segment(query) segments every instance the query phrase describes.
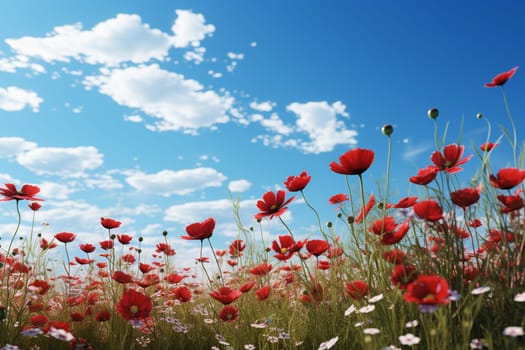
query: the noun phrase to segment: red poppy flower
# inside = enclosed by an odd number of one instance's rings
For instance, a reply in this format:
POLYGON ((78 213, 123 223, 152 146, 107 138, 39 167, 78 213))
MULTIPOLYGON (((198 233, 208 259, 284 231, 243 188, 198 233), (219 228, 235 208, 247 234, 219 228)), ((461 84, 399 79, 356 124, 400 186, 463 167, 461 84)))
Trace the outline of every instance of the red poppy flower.
POLYGON ((239 298, 242 294, 243 293, 239 290, 233 290, 229 287, 225 286, 226 287, 221 287, 217 290, 215 290, 209 293, 211 297, 212 297, 220 302, 225 305, 227 305, 233 302, 239 298))
POLYGON ((392 271, 390 275, 390 280, 392 284, 396 286, 400 289, 405 290, 409 284, 413 282, 418 276, 418 272, 416 266, 409 264, 397 264, 392 271))
POLYGON ((490 83, 486 83, 484 86, 488 88, 491 87, 501 86, 505 84, 507 81, 509 79, 515 74, 518 68, 517 66, 513 68, 506 72, 501 73, 495 76, 490 83))
POLYGON ((345 283, 345 293, 350 297, 355 300, 360 300, 365 296, 369 294, 369 289, 368 285, 365 281, 359 280, 355 280, 350 282, 345 283))
POLYGON ((37 279, 30 283, 29 286, 33 288, 30 289, 37 294, 41 295, 45 295, 49 290, 51 286, 50 285, 47 281, 37 279))
POLYGON ((402 224, 396 224, 394 217, 388 216, 383 219, 379 219, 372 223, 368 230, 373 233, 381 237, 381 245, 391 245, 399 242, 405 236, 409 229, 410 219, 406 219, 402 224))
POLYGON ((41 327, 45 325, 48 321, 48 319, 45 315, 37 314, 32 316, 31 316, 29 320, 32 325, 36 327, 41 327))
POLYGON ((109 311, 105 310, 102 310, 98 312, 95 317, 95 320, 99 322, 104 322, 109 320, 110 319, 110 315, 109 311))
POLYGON ((68 232, 61 232, 54 235, 55 239, 63 243, 68 243, 73 241, 76 237, 76 235, 72 233, 68 232))
POLYGON ((203 240, 208 238, 212 236, 215 226, 215 220, 210 217, 202 222, 190 224, 191 225, 186 226, 186 231, 189 236, 181 236, 182 239, 189 240, 203 240))
POLYGON ((383 252, 383 256, 384 260, 391 263, 396 265, 400 264, 404 262, 406 258, 406 253, 398 249, 394 249, 387 251, 383 252))
POLYGON ((329 198, 329 203, 332 204, 340 204, 345 202, 349 200, 348 196, 346 194, 340 193, 335 195, 334 195, 329 198))
POLYGON ((268 273, 272 270, 273 266, 267 263, 268 262, 264 262, 250 269, 249 270, 250 273, 254 275, 262 276, 267 274, 268 273))
POLYGON ((113 240, 105 240, 98 243, 100 244, 100 245, 103 250, 108 250, 113 249, 114 245, 114 244, 113 240))
POLYGON ((243 240, 237 239, 238 240, 234 240, 229 246, 229 250, 228 250, 231 257, 238 257, 242 256, 242 253, 246 247, 246 245, 243 240))
POLYGON ((239 316, 239 312, 237 308, 233 306, 224 306, 219 313, 219 317, 222 321, 227 322, 234 322, 239 316))
POLYGON ((156 246, 156 250, 154 250, 158 253, 162 252, 167 256, 171 256, 176 254, 175 249, 174 251, 168 243, 158 243, 156 246))
POLYGON ((317 239, 307 240, 306 247, 307 251, 317 257, 318 257, 327 251, 330 247, 329 243, 325 240, 317 239))
POLYGON ((293 256, 295 252, 299 251, 303 246, 305 242, 297 242, 289 235, 282 235, 278 237, 278 241, 274 240, 272 243, 272 250, 277 253, 274 257, 282 261, 288 260, 293 256))
POLYGON ((481 186, 478 186, 478 188, 467 188, 454 191, 450 193, 450 195, 452 202, 460 207, 464 210, 468 207, 476 203, 480 198, 481 186))
POLYGON ((41 241, 40 246, 42 250, 51 249, 57 247, 57 243, 54 242, 50 243, 44 238, 42 238, 41 241))
POLYGON ((362 207, 357 217, 354 222, 356 223, 360 223, 369 213, 375 204, 375 196, 372 194, 371 194, 368 201, 363 209, 362 207))
POLYGON ((417 196, 413 196, 411 197, 405 197, 401 199, 395 204, 393 204, 386 207, 389 207, 399 209, 405 209, 411 207, 417 202, 418 198, 417 196))
POLYGON ((116 236, 118 237, 117 238, 120 243, 124 245, 129 244, 132 239, 132 236, 125 234, 120 234, 116 236))
POLYGON ((150 265, 145 263, 140 263, 139 266, 140 271, 143 273, 147 273, 153 270, 155 268, 150 265))
POLYGON ((39 201, 43 201, 43 199, 33 197, 40 192, 40 188, 37 186, 26 184, 22 186, 20 190, 17 190, 14 184, 9 183, 5 184, 6 188, 0 188, 0 195, 2 195, 6 198, 0 199, 0 201, 20 200, 39 201))
POLYGON ((124 284, 130 283, 133 282, 133 277, 129 274, 126 273, 122 271, 115 271, 112 276, 112 279, 119 283, 124 284))
POLYGON ((191 293, 190 289, 184 286, 181 286, 174 289, 173 288, 172 294, 174 298, 175 299, 181 302, 187 302, 191 300, 191 293))
POLYGON ((87 265, 95 261, 90 259, 84 258, 82 258, 75 256, 75 260, 78 264, 83 265, 87 265))
POLYGON ((261 288, 255 291, 256 298, 260 301, 266 300, 269 297, 271 289, 269 285, 266 285, 261 288))
POLYGON ((357 148, 348 151, 341 156, 339 158, 341 164, 334 162, 330 162, 330 169, 335 172, 340 174, 347 175, 359 175, 366 171, 370 167, 374 160, 374 154, 373 150, 357 148))
POLYGON ((142 319, 148 317, 152 311, 153 305, 151 299, 147 296, 143 294, 132 289, 127 289, 123 294, 119 302, 116 307, 118 313, 120 314, 122 318, 129 321, 130 320, 142 319))
POLYGON ((101 224, 104 228, 108 229, 112 229, 120 227, 121 223, 120 221, 115 220, 111 218, 106 218, 102 217, 101 220, 101 224))
POLYGON ((134 263, 136 260, 135 256, 132 254, 125 254, 121 256, 121 260, 126 263, 130 264, 134 264, 134 263))
POLYGON ((71 320, 71 321, 76 322, 80 322, 84 320, 84 314, 80 312, 73 312, 70 314, 71 320))
POLYGON ((500 189, 510 189, 522 183, 525 178, 525 170, 521 170, 517 168, 501 168, 495 177, 492 173, 489 177, 489 179, 493 187, 500 189))
POLYGON ((434 222, 439 220, 443 218, 443 213, 442 209, 436 201, 432 200, 425 200, 415 204, 413 207, 415 214, 420 218, 424 220, 434 222))
POLYGON ((439 171, 444 171, 449 174, 453 174, 458 172, 462 170, 460 166, 464 164, 471 159, 473 155, 470 155, 462 159, 461 158, 464 152, 464 146, 459 146, 456 144, 452 144, 445 146, 442 153, 438 151, 433 152, 431 156, 431 160, 439 171))
POLYGON ((476 228, 481 227, 483 224, 481 220, 477 218, 475 218, 467 223, 469 227, 476 228))
POLYGON ((239 291, 241 291, 241 293, 246 293, 248 292, 255 286, 256 282, 257 281, 249 281, 245 283, 239 288, 239 291))
POLYGON ((328 270, 331 266, 330 261, 324 260, 319 260, 317 264, 317 268, 321 270, 328 270))
POLYGON ((489 142, 482 144, 480 147, 481 151, 485 152, 489 152, 496 147, 497 147, 498 144, 492 143, 493 142, 489 142))
POLYGON ((298 176, 289 176, 285 182, 284 183, 284 184, 288 191, 292 192, 296 192, 301 191, 305 188, 310 181, 312 177, 308 175, 306 171, 304 171, 298 176))
POLYGON ((497 197, 499 201, 503 204, 503 208, 501 210, 502 213, 508 213, 514 211, 519 210, 524 207, 525 204, 523 199, 521 195, 522 190, 521 188, 513 195, 498 195, 497 197))
POLYGON ((260 220, 264 217, 269 217, 270 220, 275 216, 280 216, 287 210, 286 206, 296 198, 295 196, 288 198, 290 199, 285 200, 286 193, 284 190, 280 190, 275 193, 271 191, 266 192, 263 196, 262 200, 258 200, 256 204, 261 213, 256 214, 255 217, 256 220, 260 220))
POLYGON ((446 280, 436 275, 420 275, 418 278, 409 284, 406 291, 403 296, 405 301, 415 303, 422 305, 432 305, 445 304, 449 302, 449 286, 446 280))
POLYGON ((419 170, 417 175, 409 178, 409 181, 415 184, 422 185, 424 186, 428 184, 434 180, 437 174, 438 170, 436 167, 432 166, 427 166, 427 167, 419 170))
POLYGON ((87 244, 80 244, 79 247, 83 252, 88 253, 92 253, 96 248, 95 246, 89 243, 85 243, 87 244))
POLYGON ((40 203, 36 202, 31 202, 33 203, 29 204, 29 208, 34 211, 38 211, 40 209, 42 205, 40 203))
POLYGON ((184 275, 180 275, 176 273, 171 273, 165 277, 164 280, 171 284, 175 284, 181 282, 184 278, 188 277, 184 275))

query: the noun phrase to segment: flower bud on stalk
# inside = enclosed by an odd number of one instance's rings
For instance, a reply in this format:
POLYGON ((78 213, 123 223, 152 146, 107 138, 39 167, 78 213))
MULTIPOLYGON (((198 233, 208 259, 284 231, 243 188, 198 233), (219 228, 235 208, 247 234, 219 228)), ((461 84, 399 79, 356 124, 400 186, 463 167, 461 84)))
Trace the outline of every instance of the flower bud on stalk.
POLYGON ((382 133, 387 136, 389 136, 393 133, 394 129, 392 125, 388 124, 387 124, 382 127, 382 133))
POLYGON ((439 114, 439 110, 436 108, 433 108, 429 109, 427 113, 428 117, 432 119, 436 119, 437 118, 439 114))

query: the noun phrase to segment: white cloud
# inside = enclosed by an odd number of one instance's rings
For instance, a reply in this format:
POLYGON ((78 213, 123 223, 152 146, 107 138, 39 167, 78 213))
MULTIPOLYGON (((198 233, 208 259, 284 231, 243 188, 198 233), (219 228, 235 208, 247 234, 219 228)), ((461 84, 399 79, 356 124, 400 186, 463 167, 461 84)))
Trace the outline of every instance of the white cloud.
POLYGON ((267 129, 274 132, 279 133, 277 134, 287 135, 291 134, 293 132, 293 128, 290 126, 285 125, 278 115, 274 113, 274 114, 271 115, 269 119, 264 119, 260 120, 261 125, 265 127, 267 129))
POLYGON ((42 147, 31 149, 17 156, 18 163, 39 175, 55 175, 63 177, 81 177, 86 176, 85 171, 95 169, 103 164, 103 156, 94 146, 81 146, 69 148, 47 147, 42 147))
POLYGON ((53 182, 43 182, 37 185, 41 188, 40 189, 39 197, 47 201, 52 199, 57 200, 67 200, 71 194, 75 192, 75 188, 71 185, 53 182))
POLYGON ((28 57, 21 55, 16 56, 7 58, 0 58, 0 71, 11 73, 15 73, 20 68, 26 69, 27 68, 32 70, 33 72, 38 74, 46 72, 45 68, 39 64, 29 62, 28 57))
POLYGON ((266 101, 258 103, 256 101, 252 101, 249 106, 253 109, 262 112, 268 112, 272 110, 275 105, 276 104, 270 101, 266 101))
POLYGON ((120 189, 124 187, 120 181, 114 178, 109 174, 96 174, 92 177, 88 178, 84 181, 87 187, 91 189, 95 188, 99 188, 105 190, 120 189))
POLYGON ((192 61, 196 64, 201 64, 204 60, 204 55, 206 51, 207 50, 203 47, 197 47, 192 51, 188 51, 184 54, 183 58, 188 61, 192 61))
POLYGON ((2 185, 9 183, 19 184, 19 181, 15 179, 8 174, 2 173, 0 173, 0 187, 5 187, 2 185))
POLYGON ((239 180, 236 180, 232 181, 228 184, 228 188, 230 192, 244 192, 248 190, 252 185, 252 183, 247 180, 243 179, 239 180))
MULTIPOLYGON (((233 236, 237 233, 236 228, 237 227, 234 218, 234 211, 233 202, 229 199, 218 199, 220 200, 193 202, 188 202, 183 204, 170 206, 165 212, 164 220, 179 223, 185 225, 202 221, 208 217, 212 217, 216 220, 217 226, 215 231, 228 236, 233 236)), ((239 214, 243 225, 249 226, 255 224, 254 214, 257 213, 256 200, 243 200, 239 202, 239 214)))
POLYGON ((137 115, 125 115, 124 118, 125 121, 133 122, 138 123, 143 121, 143 118, 141 116, 137 115))
POLYGON ((6 43, 14 50, 21 55, 40 58, 48 62, 58 61, 69 62, 72 58, 92 64, 116 65, 122 62, 130 61, 134 63, 142 63, 154 59, 162 60, 166 57, 172 44, 172 37, 156 29, 150 28, 148 24, 143 24, 139 15, 119 14, 117 16, 99 23, 90 30, 83 30, 80 23, 55 27, 53 31, 45 37, 24 37, 17 39, 5 39, 6 43))
POLYGON ((20 154, 20 153, 28 151, 37 148, 37 144, 33 142, 27 141, 20 137, 0 137, 0 158, 13 158, 20 154))
POLYGON ((238 53, 228 52, 227 55, 229 59, 236 60, 243 60, 244 58, 244 54, 242 53, 238 53))
POLYGON ((338 114, 346 118, 349 114, 345 111, 346 106, 339 101, 335 102, 330 106, 325 100, 320 102, 292 103, 287 106, 287 110, 296 114, 297 118, 296 125, 299 130, 308 135, 309 141, 300 142, 298 147, 307 153, 318 153, 332 151, 336 145, 355 145, 357 142, 356 138, 357 134, 356 130, 347 129, 343 121, 337 119, 338 114))
POLYGON ((188 10, 176 10, 177 17, 172 27, 172 29, 174 36, 172 40, 175 47, 180 48, 186 47, 190 45, 198 46, 200 42, 207 36, 212 35, 215 30, 214 24, 205 24, 206 20, 202 14, 196 14, 188 10))
POLYGON ((38 112, 40 103, 44 100, 34 92, 29 90, 25 90, 14 86, 10 86, 6 88, 0 87, 0 109, 8 111, 19 111, 23 109, 27 106, 31 108, 33 112, 38 112))
POLYGON ((200 83, 191 79, 187 79, 182 75, 164 70, 157 65, 142 66, 111 70, 107 75, 86 77, 84 83, 87 88, 98 87, 100 92, 111 97, 119 104, 138 109, 149 115, 161 119, 153 125, 158 131, 177 130, 194 131, 199 128, 212 127, 216 124, 229 122, 229 118, 226 113, 233 103, 233 98, 226 96, 221 96, 212 90, 205 91, 200 83))
POLYGON ((220 187, 227 178, 223 174, 212 168, 200 167, 201 168, 178 170, 179 171, 167 170, 163 170, 156 173, 148 174, 141 172, 129 175, 126 180, 130 185, 138 191, 168 197, 175 194, 180 195, 184 195, 209 187, 220 187))

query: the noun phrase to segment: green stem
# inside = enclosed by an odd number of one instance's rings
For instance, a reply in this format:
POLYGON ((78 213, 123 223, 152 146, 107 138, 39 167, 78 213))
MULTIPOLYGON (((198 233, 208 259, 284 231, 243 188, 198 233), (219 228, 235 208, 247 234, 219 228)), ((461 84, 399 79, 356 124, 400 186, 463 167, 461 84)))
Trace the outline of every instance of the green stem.
POLYGON ((208 237, 208 242, 211 250, 213 254, 217 267, 219 272, 221 281, 221 285, 224 285, 224 280, 221 267, 220 265, 214 249, 213 248, 211 242, 211 241, 208 237))
POLYGON ((504 101, 505 108, 511 124, 513 133, 512 146, 513 150, 514 164, 515 167, 518 167, 516 148, 517 146, 517 135, 516 128, 512 114, 510 110, 509 104, 507 98, 503 85, 502 84, 501 89, 504 101))
POLYGON ((324 238, 324 239, 328 241, 328 237, 324 230, 323 230, 319 214, 318 213, 315 209, 308 201, 305 195, 303 190, 300 191, 305 203, 314 213, 316 217, 317 221, 320 231, 324 238))

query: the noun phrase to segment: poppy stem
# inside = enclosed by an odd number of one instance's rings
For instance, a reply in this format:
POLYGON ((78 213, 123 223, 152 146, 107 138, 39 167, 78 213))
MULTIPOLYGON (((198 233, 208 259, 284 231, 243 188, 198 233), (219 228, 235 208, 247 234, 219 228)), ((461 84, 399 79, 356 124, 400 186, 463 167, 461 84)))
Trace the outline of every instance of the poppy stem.
POLYGON ((208 240, 209 245, 214 257, 218 270, 220 275, 221 285, 224 285, 224 280, 222 270, 217 257, 214 249, 213 248, 210 238, 206 239, 208 240))
POLYGON ((208 281, 208 282, 213 289, 212 282, 213 282, 210 277, 208 273, 206 267, 205 269, 204 263, 202 259, 203 255, 203 240, 200 240, 200 259, 201 266, 203 270, 207 277, 208 281))
POLYGON ((505 108, 511 124, 513 133, 513 137, 511 141, 512 149, 513 147, 514 166, 518 168, 517 156, 516 152, 517 142, 517 137, 516 128, 512 114, 510 110, 509 104, 507 98, 503 85, 502 84, 501 89, 505 108))
MULTIPOLYGON (((320 231, 324 238, 325 239, 328 241, 328 236, 323 229, 321 223, 320 217, 318 213, 314 207, 309 203, 305 195, 303 190, 300 190, 301 194, 304 200, 306 205, 313 211, 316 217, 320 231)), ((332 240, 335 242, 335 241, 333 238, 332 240)))

